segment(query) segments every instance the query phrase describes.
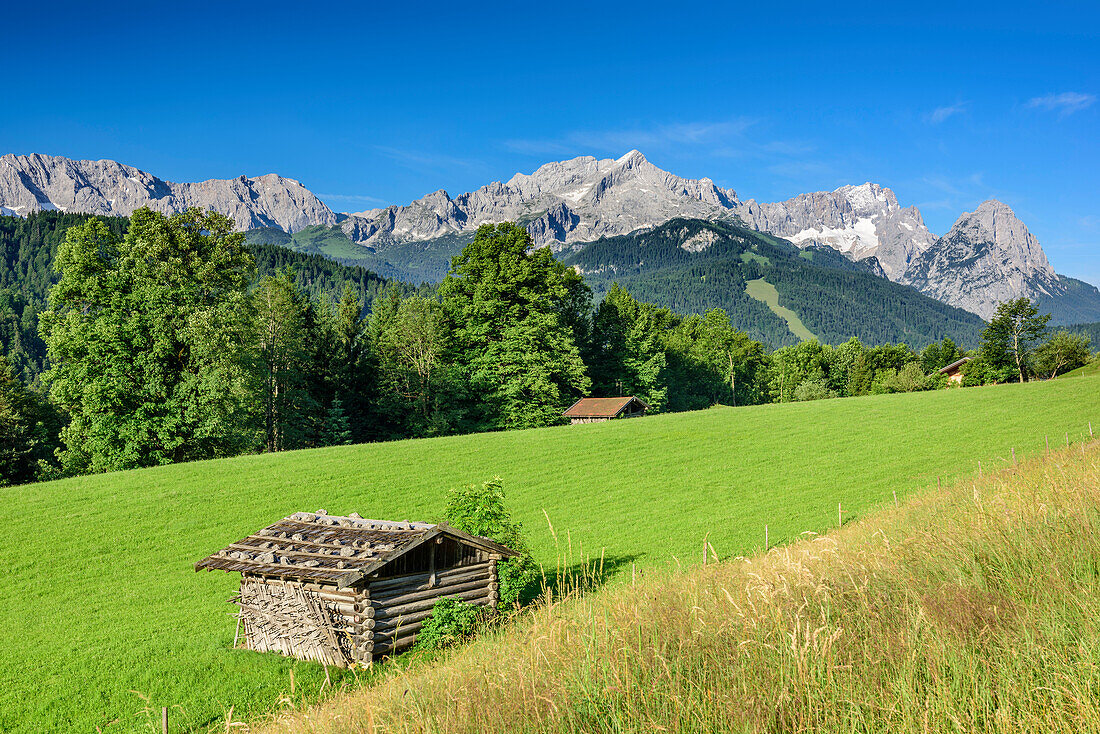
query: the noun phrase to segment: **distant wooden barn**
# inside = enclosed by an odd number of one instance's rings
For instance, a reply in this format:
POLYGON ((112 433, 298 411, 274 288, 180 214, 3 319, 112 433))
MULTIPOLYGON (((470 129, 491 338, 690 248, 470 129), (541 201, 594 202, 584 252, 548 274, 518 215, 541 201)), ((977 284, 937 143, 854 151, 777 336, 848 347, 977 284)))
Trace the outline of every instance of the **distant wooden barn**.
POLYGON ((572 424, 599 422, 621 418, 641 417, 650 407, 636 397, 625 397, 601 398, 584 398, 579 400, 562 414, 569 418, 572 424))
POLYGON ((962 372, 962 367, 972 359, 969 357, 964 357, 938 370, 938 374, 947 376, 948 381, 954 384, 961 385, 963 377, 962 372))
POLYGON ((436 601, 448 596, 493 609, 499 597, 496 563, 517 553, 486 538, 472 536, 443 524, 366 520, 354 513, 347 517, 331 516, 321 509, 315 513, 299 512, 232 544, 195 564, 196 571, 217 569, 242 573, 239 594, 231 600, 239 606, 236 645, 256 651, 275 651, 291 657, 344 667, 354 663, 370 664, 374 658, 412 645, 436 601))

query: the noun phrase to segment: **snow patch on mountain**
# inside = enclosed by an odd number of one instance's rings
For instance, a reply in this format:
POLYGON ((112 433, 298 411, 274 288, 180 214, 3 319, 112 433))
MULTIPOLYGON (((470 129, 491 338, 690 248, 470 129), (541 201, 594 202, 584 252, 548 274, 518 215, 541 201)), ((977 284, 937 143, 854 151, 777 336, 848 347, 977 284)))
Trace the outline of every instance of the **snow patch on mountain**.
POLYGON ((749 226, 783 237, 802 248, 815 245, 831 247, 857 260, 876 257, 887 277, 895 281, 901 278, 912 259, 931 246, 935 238, 927 229, 919 212, 915 207, 901 208, 892 190, 870 182, 856 186, 843 186, 831 192, 816 192, 804 194, 782 202, 762 204, 750 199, 740 207, 738 213, 749 226))

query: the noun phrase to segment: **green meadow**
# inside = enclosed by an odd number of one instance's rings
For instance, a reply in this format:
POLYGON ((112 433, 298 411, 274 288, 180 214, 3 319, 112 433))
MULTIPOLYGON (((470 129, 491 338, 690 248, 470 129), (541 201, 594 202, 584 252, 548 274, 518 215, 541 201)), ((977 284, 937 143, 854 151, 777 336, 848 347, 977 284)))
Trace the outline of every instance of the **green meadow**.
MULTIPOLYGON (((1015 452, 1021 458, 1088 435, 1089 421, 1100 430, 1100 375, 1070 380, 702 411, 599 424, 395 442, 233 458, 0 489, 9 524, 0 542, 7 577, 0 607, 0 731, 108 731, 157 730, 161 706, 171 706, 172 732, 219 725, 230 708, 243 719, 279 706, 294 673, 296 700, 316 698, 326 678, 320 666, 232 649, 235 575, 192 571, 194 561, 293 511, 319 509, 389 519, 437 520, 448 488, 500 476, 539 561, 552 568, 561 555, 603 557, 608 567, 629 575, 630 567, 673 567, 701 562, 705 538, 722 558, 753 553, 763 545, 765 524, 772 544, 837 525, 839 502, 846 522, 947 479, 1004 466, 1015 452)), ((350 680, 332 671, 333 686, 350 680)))
MULTIPOLYGON (((817 338, 803 323, 796 312, 779 304, 779 295, 777 289, 763 278, 753 280, 747 281, 745 291, 747 295, 766 304, 774 313, 784 319, 787 323, 788 327, 795 336, 804 341, 817 338)), ((801 255, 808 255, 812 257, 812 253, 805 252, 801 255)))
POLYGON ((1100 358, 1094 358, 1090 363, 1067 373, 1061 376, 1062 378, 1069 377, 1095 376, 1100 375, 1100 358))

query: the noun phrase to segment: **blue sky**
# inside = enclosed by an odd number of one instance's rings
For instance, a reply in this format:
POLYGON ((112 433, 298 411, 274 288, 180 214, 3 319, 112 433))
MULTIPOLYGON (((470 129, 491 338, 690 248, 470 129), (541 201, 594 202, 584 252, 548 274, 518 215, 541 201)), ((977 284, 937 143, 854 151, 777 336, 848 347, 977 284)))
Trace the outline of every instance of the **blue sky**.
POLYGON ((1100 7, 1095 3, 971 3, 892 10, 889 3, 738 4, 402 3, 348 7, 318 2, 295 6, 270 3, 76 5, 17 3, 5 10, 6 30, 0 53, 8 79, 0 114, 0 151, 117 159, 176 182, 276 172, 300 180, 339 212, 413 200, 442 187, 454 195, 557 159, 586 154, 612 158, 637 147, 654 163, 682 176, 711 178, 747 199, 772 200, 869 180, 894 188, 903 205, 918 204, 932 232, 944 234, 960 213, 993 196, 1007 202, 1036 234, 1058 271, 1100 284, 1100 7))

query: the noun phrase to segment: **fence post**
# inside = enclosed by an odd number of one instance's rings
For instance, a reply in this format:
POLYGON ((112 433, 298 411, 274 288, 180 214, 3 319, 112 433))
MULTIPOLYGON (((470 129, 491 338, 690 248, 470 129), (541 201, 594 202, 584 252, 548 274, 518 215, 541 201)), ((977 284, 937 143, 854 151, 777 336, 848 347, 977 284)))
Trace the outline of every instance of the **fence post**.
POLYGON ((1017 463, 1017 461, 1014 446, 1011 450, 1012 456, 1013 465, 1015 466, 1017 463))
POLYGON ((162 707, 162 720, 161 724, 162 734, 168 734, 168 707, 162 707))
POLYGON ((898 507, 898 500, 897 496, 896 489, 893 489, 893 495, 895 506, 896 507, 898 507))
POLYGON ((842 519, 842 507, 840 502, 838 502, 838 527, 842 527, 843 522, 842 519))
POLYGON ((1045 436, 1046 448, 1046 455, 1048 458, 1050 453, 1049 440, 1049 436, 1047 435, 1045 436))

